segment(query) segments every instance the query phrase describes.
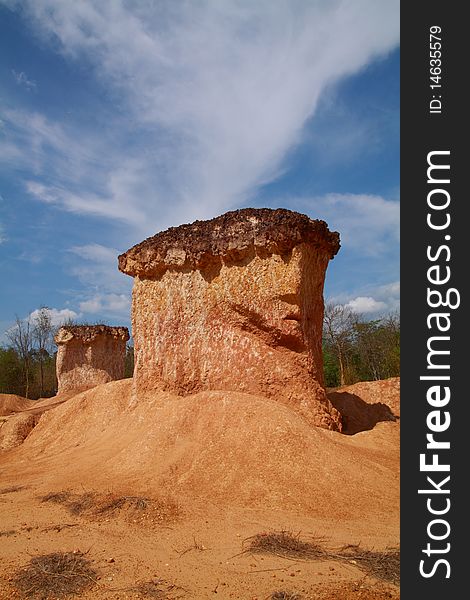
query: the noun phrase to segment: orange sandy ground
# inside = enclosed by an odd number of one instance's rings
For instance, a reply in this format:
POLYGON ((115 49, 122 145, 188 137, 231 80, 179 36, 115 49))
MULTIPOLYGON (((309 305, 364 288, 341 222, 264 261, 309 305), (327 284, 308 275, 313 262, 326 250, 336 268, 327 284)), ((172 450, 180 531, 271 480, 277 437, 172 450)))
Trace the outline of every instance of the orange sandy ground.
MULTIPOLYGON (((267 531, 289 530, 307 540, 312 536, 322 537, 330 549, 358 543, 365 548, 379 550, 399 545, 399 424, 382 411, 373 410, 365 421, 371 429, 348 436, 311 427, 288 408, 263 398, 235 393, 209 392, 183 398, 157 392, 132 406, 129 379, 106 384, 74 396, 43 414, 39 423, 20 447, 0 455, 0 599, 19 598, 12 581, 15 571, 25 565, 33 555, 79 550, 92 560, 98 576, 92 588, 79 597, 98 600, 152 597, 134 591, 139 582, 160 581, 166 593, 160 598, 265 600, 278 591, 297 593, 299 598, 333 600, 399 598, 398 588, 382 584, 361 571, 357 564, 334 561, 309 561, 243 553, 245 538, 267 531), (89 511, 79 515, 70 513, 65 505, 40 501, 44 495, 65 490, 81 496, 90 491, 102 496, 141 496, 154 500, 153 510, 125 509, 99 514, 89 511)), ((396 414, 398 387, 396 382, 377 382, 375 392, 352 390, 355 411, 359 406, 357 398, 372 406, 388 395, 376 389, 385 386, 395 402, 392 413, 396 414)))

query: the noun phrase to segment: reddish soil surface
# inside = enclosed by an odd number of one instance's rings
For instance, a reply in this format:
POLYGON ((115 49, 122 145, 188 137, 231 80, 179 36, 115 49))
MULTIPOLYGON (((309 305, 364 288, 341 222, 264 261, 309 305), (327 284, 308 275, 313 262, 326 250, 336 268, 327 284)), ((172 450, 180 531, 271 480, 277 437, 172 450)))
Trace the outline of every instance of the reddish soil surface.
POLYGON ((0 416, 8 415, 18 411, 22 411, 34 405, 35 401, 27 399, 17 395, 13 394, 0 394, 0 416))
MULTIPOLYGON (((0 599, 21 598, 14 585, 15 574, 34 556, 58 552, 82 551, 98 573, 89 590, 79 594, 83 599, 180 598, 203 600, 209 598, 255 600, 284 599, 365 600, 399 597, 398 588, 362 571, 357 560, 318 560, 245 552, 249 536, 272 531, 289 531, 307 541, 322 538, 322 544, 333 553, 347 544, 359 544, 366 549, 380 551, 399 546, 399 420, 378 420, 372 427, 349 436, 309 426, 302 417, 277 402, 246 394, 206 392, 183 398, 159 391, 133 405, 130 380, 121 380, 74 395, 44 413, 21 447, 0 454, 0 599)), ((393 402, 380 392, 375 402, 370 398, 371 385, 366 405, 387 404, 394 415, 398 404, 396 385, 393 402)))

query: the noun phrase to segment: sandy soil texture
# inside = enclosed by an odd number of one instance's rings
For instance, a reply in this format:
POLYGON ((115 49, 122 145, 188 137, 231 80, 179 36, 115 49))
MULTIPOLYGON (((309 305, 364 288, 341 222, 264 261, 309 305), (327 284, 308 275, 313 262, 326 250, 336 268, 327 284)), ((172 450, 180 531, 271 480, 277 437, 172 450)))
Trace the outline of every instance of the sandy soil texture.
MULTIPOLYGON (((0 454, 0 598, 21 598, 16 586, 17 573, 34 557, 62 552, 83 553, 96 573, 79 597, 87 599, 164 598, 278 600, 398 598, 398 587, 371 574, 354 554, 345 558, 343 547, 360 544, 360 548, 380 553, 399 546, 399 420, 378 418, 371 427, 348 435, 313 427, 295 412, 273 400, 241 393, 206 392, 184 397, 154 391, 137 404, 131 403, 131 379, 105 384, 73 396, 44 412, 36 426, 19 447, 0 454), (326 552, 318 559, 295 554, 250 552, 250 538, 260 534, 282 531, 303 542, 319 544, 326 552)), ((366 405, 385 404, 396 414, 398 387, 393 383, 393 402, 379 391, 375 400, 369 384, 366 405)))

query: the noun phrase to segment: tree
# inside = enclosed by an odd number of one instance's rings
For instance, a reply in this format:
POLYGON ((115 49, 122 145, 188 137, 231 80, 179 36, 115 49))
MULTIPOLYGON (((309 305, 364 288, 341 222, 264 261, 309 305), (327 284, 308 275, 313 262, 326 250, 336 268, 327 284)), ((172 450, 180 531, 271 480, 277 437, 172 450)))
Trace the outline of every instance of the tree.
POLYGON ((29 397, 31 377, 31 354, 33 346, 33 337, 30 317, 21 320, 17 315, 15 325, 6 332, 6 336, 10 341, 14 349, 17 353, 21 361, 24 379, 25 390, 24 394, 27 399, 29 397))
POLYGON ((6 393, 22 395, 24 391, 23 380, 23 371, 22 362, 18 355, 17 351, 13 348, 0 348, 0 393, 6 393))
POLYGON ((331 349, 329 345, 324 343, 323 346, 323 361, 324 379, 324 383, 326 387, 337 387, 339 383, 339 373, 338 362, 335 354, 331 349))
POLYGON ((400 375, 400 324, 398 314, 393 314, 374 320, 366 321, 363 316, 355 314, 347 306, 335 305, 329 304, 325 307, 323 334, 323 357, 326 386, 332 387, 354 383, 358 381, 367 381, 383 379, 400 375))
POLYGON ((336 305, 329 303, 325 306, 323 328, 324 339, 328 348, 335 356, 338 362, 339 370, 339 383, 341 386, 346 384, 346 372, 348 364, 348 351, 351 345, 351 341, 353 332, 354 320, 352 311, 345 305, 336 305))
POLYGON ((44 367, 45 363, 50 357, 53 346, 53 338, 54 330, 49 309, 43 306, 34 313, 32 332, 33 339, 36 346, 40 372, 40 396, 42 397, 44 393, 44 367))
POLYGON ((398 315, 392 314, 385 318, 366 322, 357 317, 354 326, 354 345, 356 369, 361 380, 377 380, 399 375, 400 365, 400 327, 398 315))

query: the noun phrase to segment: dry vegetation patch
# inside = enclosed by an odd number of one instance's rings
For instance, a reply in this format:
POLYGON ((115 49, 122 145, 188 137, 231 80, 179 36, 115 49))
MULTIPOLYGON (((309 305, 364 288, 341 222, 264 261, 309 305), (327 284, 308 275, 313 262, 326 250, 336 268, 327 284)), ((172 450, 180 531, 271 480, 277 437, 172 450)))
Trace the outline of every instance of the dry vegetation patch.
POLYGON ((83 515, 95 519, 116 517, 120 515, 131 521, 147 525, 157 525, 176 521, 181 517, 182 513, 181 509, 177 502, 170 498, 164 498, 156 499, 141 495, 130 496, 113 493, 103 494, 92 492, 86 492, 79 494, 66 491, 52 492, 40 498, 41 502, 51 502, 63 505, 70 514, 77 516, 83 515))
POLYGON ((14 493, 28 488, 26 486, 14 485, 15 486, 11 486, 0 489, 0 495, 12 493, 14 493))
POLYGON ((382 552, 369 550, 362 548, 358 545, 350 545, 343 548, 341 552, 342 558, 348 560, 359 567, 362 571, 375 578, 395 585, 399 585, 400 579, 400 552, 398 548, 389 548, 382 552))
POLYGON ((282 591, 274 591, 270 597, 270 600, 302 600, 302 596, 294 592, 282 591))
POLYGON ((326 560, 334 557, 321 545, 325 541, 321 538, 315 538, 311 541, 304 541, 300 539, 300 533, 296 534, 282 529, 280 532, 269 532, 254 535, 244 540, 244 546, 247 541, 249 546, 243 550, 245 552, 271 554, 283 557, 310 560, 326 560))
POLYGON ((41 502, 50 502, 60 504, 65 504, 69 499, 71 495, 69 492, 61 491, 63 492, 51 492, 45 495, 40 498, 41 502))
POLYGON ((59 552, 33 557, 27 565, 15 573, 12 585, 26 598, 38 600, 59 599, 78 594, 94 586, 97 582, 97 574, 91 565, 91 561, 83 554, 79 552, 59 552))
POLYGON ((283 530, 279 532, 270 532, 258 534, 244 540, 244 546, 248 541, 248 547, 244 548, 243 552, 270 554, 286 558, 301 560, 333 560, 353 564, 368 575, 385 582, 395 585, 399 585, 400 579, 400 552, 398 548, 391 548, 381 551, 367 550, 358 545, 349 545, 337 550, 329 550, 324 546, 325 540, 321 538, 313 538, 309 541, 300 540, 300 533, 294 534, 289 531, 283 530))

